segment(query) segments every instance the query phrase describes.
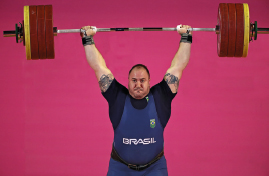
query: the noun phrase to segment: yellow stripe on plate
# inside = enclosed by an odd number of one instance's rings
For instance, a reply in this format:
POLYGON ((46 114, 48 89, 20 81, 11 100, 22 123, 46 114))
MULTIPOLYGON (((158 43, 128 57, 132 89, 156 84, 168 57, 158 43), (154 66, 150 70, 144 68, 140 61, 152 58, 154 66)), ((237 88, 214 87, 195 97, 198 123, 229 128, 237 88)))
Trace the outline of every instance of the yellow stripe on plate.
POLYGON ((27 60, 31 60, 31 52, 30 37, 30 28, 29 13, 29 6, 24 6, 24 34, 25 40, 26 56, 27 60))
POLYGON ((250 20, 249 13, 249 7, 247 3, 243 3, 244 11, 244 44, 243 53, 243 57, 247 57, 248 53, 249 43, 250 25, 250 21, 249 18, 250 20))

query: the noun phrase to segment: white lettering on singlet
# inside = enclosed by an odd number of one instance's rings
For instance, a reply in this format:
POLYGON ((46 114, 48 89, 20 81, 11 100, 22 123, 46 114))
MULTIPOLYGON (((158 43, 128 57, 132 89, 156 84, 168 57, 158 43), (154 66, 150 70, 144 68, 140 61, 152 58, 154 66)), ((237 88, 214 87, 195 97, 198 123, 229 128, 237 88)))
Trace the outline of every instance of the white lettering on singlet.
POLYGON ((154 138, 150 138, 140 139, 133 139, 123 138, 123 144, 127 144, 131 145, 133 142, 134 145, 141 144, 146 145, 151 143, 155 143, 156 141, 155 142, 154 138))

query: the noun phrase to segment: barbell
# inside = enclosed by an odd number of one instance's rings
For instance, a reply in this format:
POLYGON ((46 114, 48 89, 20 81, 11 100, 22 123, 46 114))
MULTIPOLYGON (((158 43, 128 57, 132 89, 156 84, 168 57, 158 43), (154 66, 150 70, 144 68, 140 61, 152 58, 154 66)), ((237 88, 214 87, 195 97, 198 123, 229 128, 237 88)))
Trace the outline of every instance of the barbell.
MULTIPOLYGON (((217 33, 217 52, 219 57, 246 57, 248 53, 249 42, 257 39, 257 34, 269 34, 269 28, 257 28, 257 20, 253 23, 250 22, 249 7, 247 3, 220 3, 218 9, 217 24, 215 28, 190 28, 189 31, 209 31, 217 33)), ((24 20, 20 23, 15 25, 15 30, 7 31, 3 32, 4 37, 16 36, 16 42, 22 42, 26 49, 26 56, 27 60, 38 59, 51 59, 55 58, 54 43, 54 37, 59 33, 79 33, 85 31, 81 29, 68 29, 58 30, 57 27, 53 27, 53 16, 52 5, 40 5, 36 6, 24 6, 24 20)), ((178 28, 148 27, 144 27, 142 28, 96 28, 97 32, 124 31, 176 31, 178 28)))

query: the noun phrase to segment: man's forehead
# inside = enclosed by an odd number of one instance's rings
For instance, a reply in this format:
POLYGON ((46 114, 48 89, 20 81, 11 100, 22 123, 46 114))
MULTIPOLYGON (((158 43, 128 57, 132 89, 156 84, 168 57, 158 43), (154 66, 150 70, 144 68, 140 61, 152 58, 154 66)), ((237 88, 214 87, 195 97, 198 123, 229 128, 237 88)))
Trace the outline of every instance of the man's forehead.
POLYGON ((137 69, 135 70, 136 69, 132 70, 132 71, 129 76, 131 77, 129 78, 140 78, 140 79, 144 78, 144 79, 148 78, 148 74, 146 70, 144 69, 137 69))
POLYGON ((142 68, 134 68, 131 72, 130 74, 136 75, 141 74, 148 74, 146 70, 146 68, 145 70, 142 66, 142 68))
POLYGON ((150 77, 149 79, 149 75, 147 71, 144 67, 135 67, 130 73, 128 77, 128 79, 136 78, 136 79, 140 78, 139 79, 145 78, 146 80, 148 79, 149 81, 150 77))

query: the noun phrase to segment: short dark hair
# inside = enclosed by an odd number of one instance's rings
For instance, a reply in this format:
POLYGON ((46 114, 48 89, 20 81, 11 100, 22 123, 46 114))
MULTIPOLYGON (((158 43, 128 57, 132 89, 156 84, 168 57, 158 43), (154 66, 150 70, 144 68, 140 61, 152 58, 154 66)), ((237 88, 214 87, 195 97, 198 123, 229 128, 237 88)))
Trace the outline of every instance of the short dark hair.
POLYGON ((129 72, 129 76, 131 72, 134 68, 139 68, 137 69, 141 68, 144 68, 148 74, 148 75, 150 79, 150 74, 148 69, 145 65, 141 64, 137 64, 133 66, 129 72))

